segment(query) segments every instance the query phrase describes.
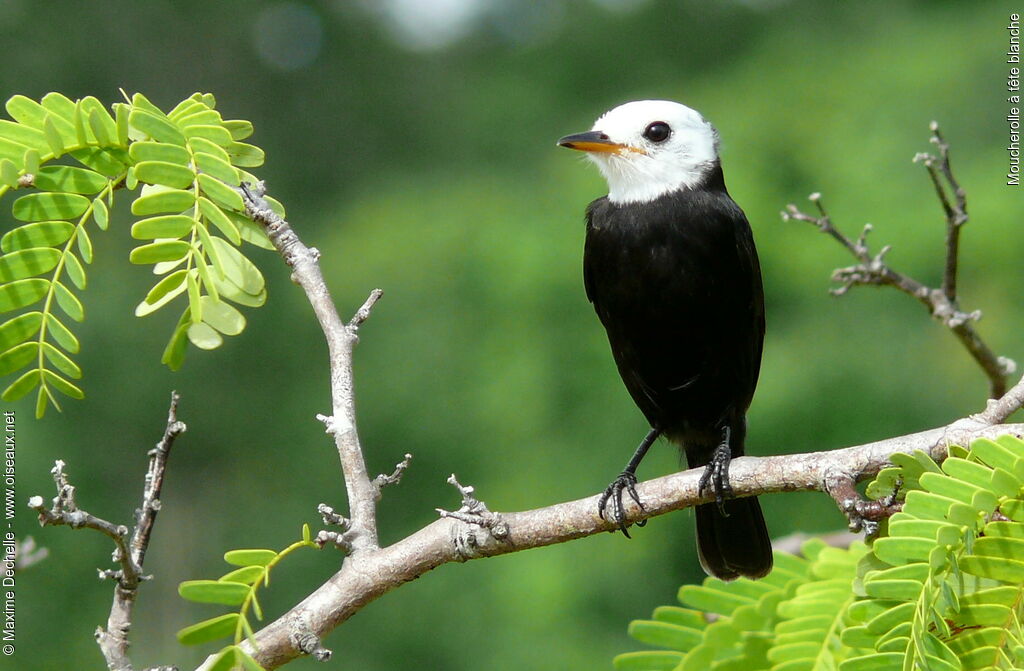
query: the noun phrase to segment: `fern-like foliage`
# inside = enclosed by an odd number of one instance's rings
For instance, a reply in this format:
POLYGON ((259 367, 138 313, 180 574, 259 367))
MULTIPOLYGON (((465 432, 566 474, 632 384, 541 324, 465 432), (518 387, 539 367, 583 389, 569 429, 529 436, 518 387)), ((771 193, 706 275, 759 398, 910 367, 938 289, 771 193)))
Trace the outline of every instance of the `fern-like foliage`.
MULTIPOLYGON (((254 264, 238 249, 242 242, 273 248, 262 229, 245 215, 242 199, 234 187, 256 178, 243 169, 262 165, 263 150, 241 141, 252 133, 251 122, 222 119, 211 94, 194 94, 166 114, 139 93, 108 111, 95 97, 73 101, 58 93, 49 93, 39 101, 15 95, 5 105, 11 120, 0 120, 0 199, 10 190, 30 191, 14 200, 10 209, 17 224, 0 237, 0 313, 16 313, 0 325, 0 376, 19 374, 0 395, 4 401, 13 401, 37 389, 36 414, 40 418, 50 404, 60 409, 57 393, 81 399, 84 391, 72 381, 83 374, 72 358, 82 347, 71 326, 85 318, 85 309, 77 293, 87 289, 87 266, 93 261, 93 234, 107 229, 117 191, 139 191, 130 208, 139 219, 132 226, 130 235, 146 242, 131 251, 130 262, 149 265, 160 278, 136 309, 136 316, 148 316, 184 294, 186 302, 161 360, 174 370, 182 366, 188 342, 207 350, 221 345, 223 335, 238 335, 245 327, 245 318, 231 303, 258 308, 266 299, 263 277, 254 264)), ((283 214, 279 203, 268 201, 283 214)))
POLYGON ((240 567, 214 580, 194 580, 182 582, 179 586, 179 594, 185 599, 196 602, 220 604, 236 607, 240 610, 202 621, 184 628, 176 634, 180 642, 189 645, 201 644, 231 636, 234 641, 218 651, 209 668, 213 671, 227 671, 238 668, 254 671, 262 671, 262 667, 239 645, 245 639, 253 640, 254 633, 249 618, 251 612, 259 621, 264 618, 257 595, 260 585, 269 586, 270 571, 289 554, 303 547, 319 547, 311 540, 309 525, 303 525, 301 539, 279 552, 267 549, 251 549, 235 550, 225 553, 224 558, 228 564, 240 567))
POLYGON ((728 583, 708 578, 702 585, 681 587, 678 598, 686 608, 664 607, 656 609, 652 620, 632 622, 629 631, 635 639, 667 650, 626 653, 615 658, 616 669, 638 671, 713 669, 717 671, 959 671, 1024 668, 1024 442, 1006 435, 996 441, 978 440, 968 450, 954 446, 941 466, 924 453, 893 456, 894 467, 883 470, 866 491, 875 498, 896 495, 904 507, 890 519, 870 548, 858 542, 846 550, 829 547, 819 540, 807 541, 801 558, 776 552, 773 572, 759 582, 742 579, 728 583))

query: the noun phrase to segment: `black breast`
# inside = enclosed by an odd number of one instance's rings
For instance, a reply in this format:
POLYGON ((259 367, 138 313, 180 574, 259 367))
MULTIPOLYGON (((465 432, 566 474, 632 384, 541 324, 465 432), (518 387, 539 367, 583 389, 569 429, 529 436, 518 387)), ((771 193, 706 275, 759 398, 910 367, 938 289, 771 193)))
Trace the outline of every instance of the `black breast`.
POLYGON ((763 292, 757 256, 747 218, 727 193, 718 167, 700 187, 680 190, 646 203, 616 204, 602 197, 589 205, 583 274, 587 293, 607 331, 614 358, 627 389, 650 423, 676 440, 716 440, 722 424, 741 422, 753 394, 758 376, 764 332, 763 292))

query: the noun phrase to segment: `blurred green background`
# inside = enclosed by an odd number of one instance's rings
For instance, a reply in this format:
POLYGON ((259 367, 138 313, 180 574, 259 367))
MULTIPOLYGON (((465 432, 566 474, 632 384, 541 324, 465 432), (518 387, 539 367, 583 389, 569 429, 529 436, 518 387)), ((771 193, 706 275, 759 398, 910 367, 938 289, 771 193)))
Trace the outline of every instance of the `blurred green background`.
MULTIPOLYGON (((962 306, 985 311, 979 330, 997 352, 1024 361, 1022 192, 1006 186, 1008 3, 592 0, 380 0, 317 2, 40 2, 1 1, 2 97, 58 92, 115 102, 120 88, 142 92, 166 110, 196 90, 216 93, 224 117, 251 119, 269 159, 261 174, 306 243, 317 247, 340 310, 349 315, 377 285, 386 293, 362 333, 356 364, 359 426, 372 472, 389 471, 406 451, 416 456, 400 487, 388 489, 380 506, 381 542, 392 543, 435 519, 434 507, 458 507, 457 493, 444 482, 453 471, 495 510, 520 510, 594 494, 617 474, 646 427, 617 378, 604 334, 581 289, 582 209, 606 189, 595 169, 554 144, 561 135, 587 129, 601 112, 626 100, 657 97, 680 100, 701 111, 720 128, 727 184, 754 226, 765 278, 769 324, 761 380, 750 415, 749 446, 755 454, 799 452, 843 446, 936 426, 983 406, 987 383, 959 345, 912 300, 891 290, 858 289, 840 300, 827 296, 829 272, 852 259, 807 224, 780 221, 779 210, 820 190, 835 220, 851 236, 870 220, 893 265, 932 285, 941 277, 944 221, 925 171, 909 159, 928 149, 928 122, 938 120, 953 147, 954 168, 968 194, 971 219, 962 239, 962 306)), ((132 650, 136 666, 174 663, 189 669, 208 652, 180 647, 172 632, 220 610, 178 600, 177 582, 224 573, 223 550, 240 547, 285 547, 323 501, 343 509, 345 494, 333 448, 313 414, 329 410, 325 347, 308 305, 276 255, 254 249, 272 292, 266 308, 246 311, 250 328, 213 353, 191 351, 184 370, 173 375, 157 363, 176 316, 169 311, 138 321, 131 312, 153 281, 147 270, 127 264, 129 215, 122 207, 119 223, 94 238, 97 248, 80 336, 87 398, 35 422, 29 401, 17 403, 18 499, 53 494, 48 468, 64 458, 84 509, 126 523, 139 499, 146 452, 162 431, 170 389, 178 389, 189 430, 177 443, 146 568, 156 577, 140 592, 132 650)), ((656 518, 631 541, 609 534, 531 552, 441 568, 371 604, 327 639, 336 656, 327 666, 299 659, 295 669, 609 669, 611 655, 637 647, 625 634, 626 623, 673 599, 679 583, 700 579, 689 512, 656 518)), ((23 508, 14 528, 50 549, 49 559, 18 576, 17 650, 14 669, 103 668, 91 633, 109 611, 111 586, 96 580, 95 567, 108 567, 110 544, 98 534, 39 528, 23 508)), ((788 494, 762 497, 773 535, 834 530, 844 521, 822 495, 788 494)), ((308 551, 282 566, 265 600, 269 615, 277 615, 338 568, 337 553, 308 551)), ((675 450, 660 443, 640 472, 646 479, 677 469, 675 450)))

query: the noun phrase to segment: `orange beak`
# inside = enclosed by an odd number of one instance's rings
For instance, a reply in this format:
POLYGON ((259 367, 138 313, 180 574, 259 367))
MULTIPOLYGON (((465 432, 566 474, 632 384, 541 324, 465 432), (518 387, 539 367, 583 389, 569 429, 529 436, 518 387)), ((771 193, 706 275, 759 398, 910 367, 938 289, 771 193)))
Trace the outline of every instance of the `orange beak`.
POLYGON ((558 141, 558 146, 560 146, 576 150, 599 153, 609 153, 618 154, 624 151, 633 151, 643 153, 642 151, 633 147, 611 141, 606 134, 597 131, 590 131, 561 137, 558 141))

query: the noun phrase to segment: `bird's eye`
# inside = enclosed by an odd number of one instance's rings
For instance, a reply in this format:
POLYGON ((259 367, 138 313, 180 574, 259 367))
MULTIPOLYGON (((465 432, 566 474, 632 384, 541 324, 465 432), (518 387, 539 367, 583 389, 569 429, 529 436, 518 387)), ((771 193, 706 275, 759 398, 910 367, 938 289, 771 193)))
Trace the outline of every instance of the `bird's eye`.
POLYGON ((643 134, 643 137, 653 142, 658 143, 665 141, 671 134, 671 129, 669 125, 664 122, 657 121, 652 123, 647 126, 643 134))

